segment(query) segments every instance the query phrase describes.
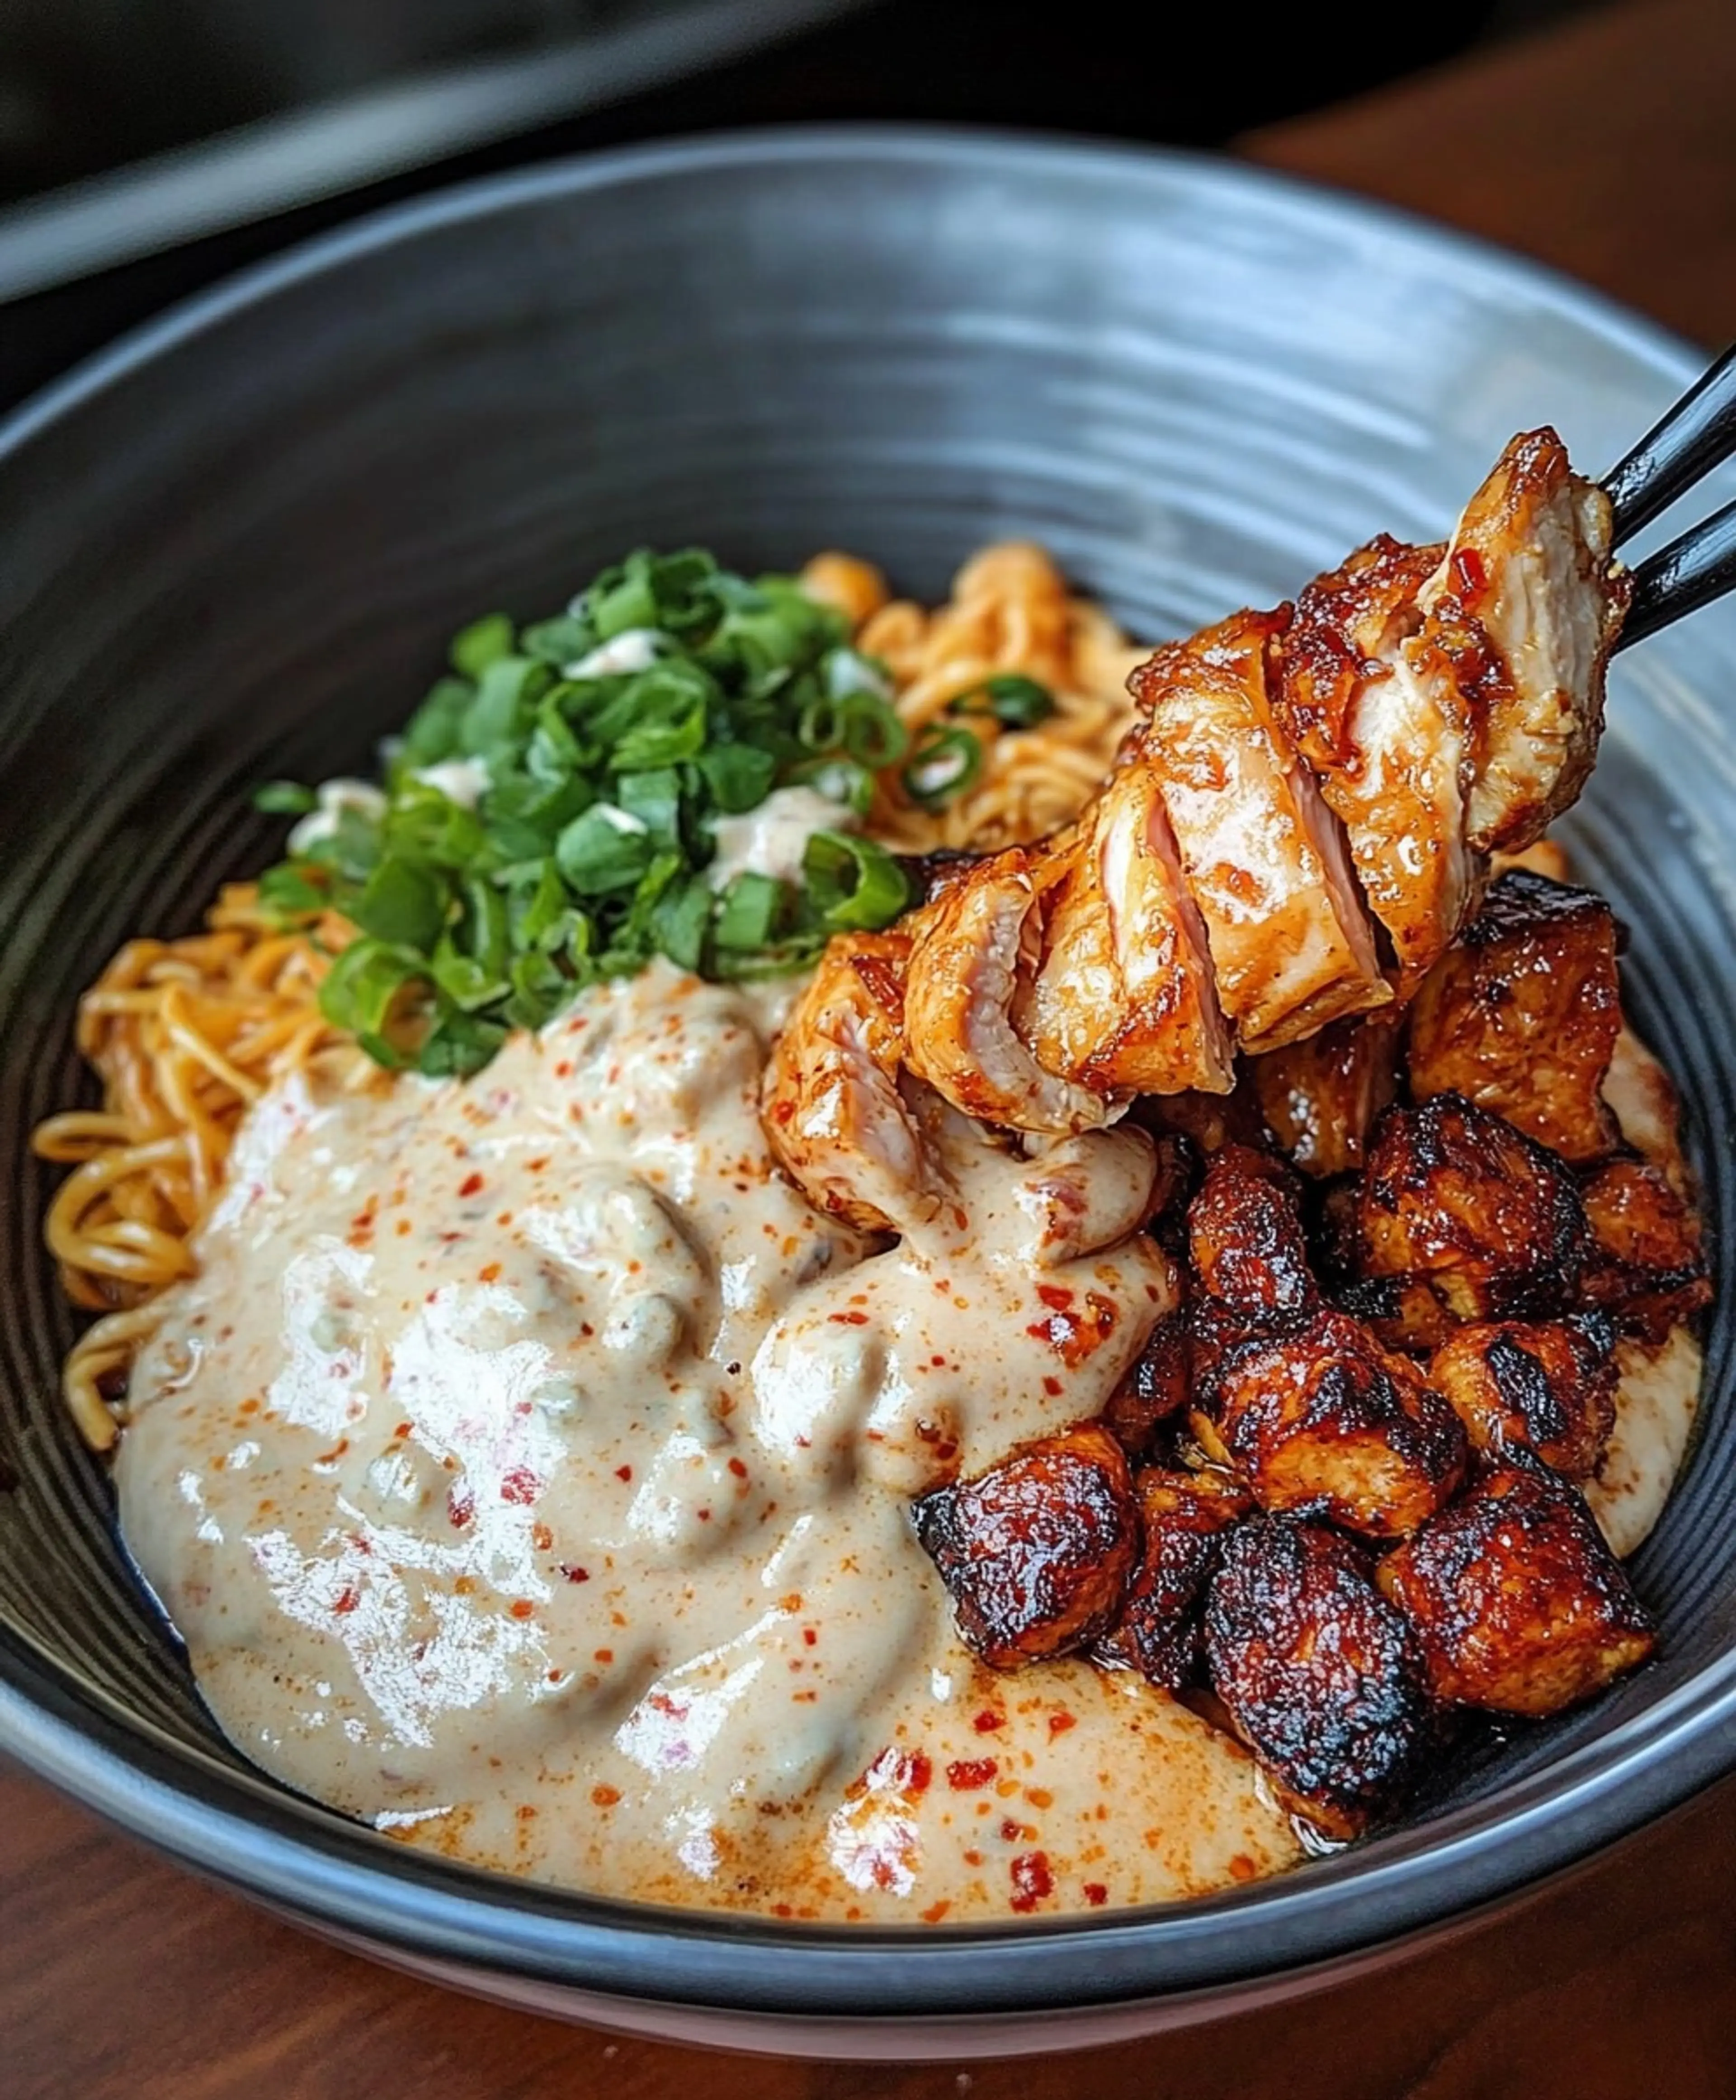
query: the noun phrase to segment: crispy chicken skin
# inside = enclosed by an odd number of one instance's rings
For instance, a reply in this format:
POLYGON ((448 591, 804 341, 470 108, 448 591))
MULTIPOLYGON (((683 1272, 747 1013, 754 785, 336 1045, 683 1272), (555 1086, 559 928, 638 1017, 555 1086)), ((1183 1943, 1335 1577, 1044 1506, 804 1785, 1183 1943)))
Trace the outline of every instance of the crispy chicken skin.
POLYGON ((1197 1677, 1201 1642, 1200 1610, 1207 1583, 1218 1564, 1223 1542, 1231 1529, 1251 1512, 1253 1504, 1244 1489, 1224 1476, 1148 1467, 1135 1478, 1144 1543, 1119 1623, 1099 1645, 1098 1654, 1111 1662, 1138 1670, 1153 1682, 1174 1692, 1190 1685, 1197 1677))
POLYGON ((1523 848, 1575 801, 1592 770, 1602 727, 1605 670, 1632 589, 1625 572, 1611 567, 1611 508, 1602 489, 1573 472, 1560 438, 1549 427, 1513 438, 1462 514, 1441 572, 1423 593, 1429 609, 1420 648, 1445 666, 1470 705, 1476 726, 1476 775, 1469 801, 1468 843, 1478 853, 1523 848))
POLYGON ((1035 1132, 1064 1133, 1099 1127, 1111 1118, 1104 1096, 1043 1069, 1016 1029, 1013 1012, 1035 970, 1040 951, 1042 901, 1064 871, 1068 854, 1014 848, 997 854, 947 885, 905 924, 910 943, 905 988, 905 1057, 910 1068, 961 1111, 988 1122, 1035 1132))
POLYGON ((1138 1458, 1148 1454, 1163 1423, 1179 1414, 1187 1407, 1191 1392, 1191 1358, 1188 1321, 1184 1308, 1159 1319, 1143 1348, 1108 1402, 1101 1419, 1130 1456, 1138 1458))
POLYGON ((1268 1517, 1249 1520, 1228 1536, 1206 1597, 1203 1643, 1209 1680, 1237 1732, 1263 1764, 1285 1803, 1335 1838, 1352 1838, 1398 1802, 1434 1730, 1434 1715, 1420 1656, 1406 1622, 1375 1589, 1363 1550, 1338 1533, 1292 1519, 1268 1517))
POLYGON ((1614 1357, 1615 1326, 1606 1317, 1593 1312, 1560 1321, 1473 1323, 1462 1326, 1430 1359, 1428 1383, 1450 1402, 1477 1449, 1496 1458, 1512 1450, 1528 1450, 1566 1478, 1584 1479, 1593 1473, 1615 1422, 1617 1369, 1614 1357))
POLYGON ((1399 1027, 1378 1014, 1338 1021, 1312 1036, 1249 1061, 1261 1114, 1280 1147, 1304 1174, 1324 1179, 1354 1171, 1364 1165, 1368 1135, 1376 1118, 1394 1100, 1398 1088, 1399 1027))
POLYGON ((1656 1639, 1652 1625, 1578 1491, 1535 1461, 1513 1459, 1489 1469, 1461 1499, 1380 1562, 1377 1578, 1382 1593, 1403 1612, 1425 1659, 1431 1686, 1443 1701, 1531 1717, 1546 1716, 1589 1696, 1649 1657, 1656 1639))
POLYGON ((1356 1225, 1365 1275, 1425 1282, 1450 1314, 1461 1320, 1549 1317, 1568 1306, 1589 1248, 1590 1233, 1579 1190, 1567 1167, 1550 1152, 1502 1119, 1452 1094, 1441 1094, 1414 1109, 1390 1109, 1377 1127, 1361 1189, 1356 1225))
POLYGON ((1496 1113, 1571 1161, 1586 1162, 1606 1156, 1619 1140, 1618 1127, 1602 1096, 1621 1025, 1615 921, 1608 904, 1592 893, 1514 869, 1495 880, 1476 920, 1428 973, 1411 1011, 1408 1065, 1412 1092, 1418 1100, 1452 1091, 1496 1113))
POLYGON ((936 1489, 914 1504, 915 1529, 950 1594, 960 1635, 990 1666, 1007 1670, 1081 1647, 1106 1631, 1118 1614, 1139 1546, 1139 1518, 1127 1459, 1113 1436, 1098 1423, 1086 1423, 1057 1436, 1027 1443, 974 1479, 936 1489))
POLYGON ((919 1131, 897 1084, 904 1050, 902 1015, 904 974, 910 946, 907 935, 896 931, 843 936, 831 942, 774 1045, 763 1091, 762 1119, 771 1148, 786 1171, 816 1206, 868 1232, 903 1229, 913 1219, 932 1215, 941 1195, 919 1131))
POLYGON ((1161 647, 1128 682, 1148 721, 1130 764, 1159 788, 1179 845, 1181 865, 1205 922, 1221 1006, 1243 1049, 1272 1048, 1337 1018, 1390 1000, 1339 826, 1268 704, 1267 648, 1288 614, 1240 613, 1183 642, 1161 647))
POLYGON ((1409 1358, 1384 1349, 1357 1321, 1323 1306, 1305 1323, 1230 1345, 1201 1383, 1190 1420, 1202 1448, 1244 1480, 1264 1510, 1317 1517, 1374 1538, 1402 1538, 1443 1507, 1459 1485, 1466 1462, 1466 1436, 1456 1414, 1409 1358))
POLYGON ((1581 1191, 1594 1242, 1583 1282, 1586 1297, 1611 1312, 1624 1327, 1651 1343, 1662 1342, 1671 1326, 1691 1317, 1711 1302, 1713 1294, 1704 1256, 1699 1217, 1660 1167, 1624 1156, 1608 1162, 1584 1180, 1581 1191))
POLYGON ((1318 1296, 1300 1211, 1300 1191, 1293 1172, 1276 1154, 1228 1143, 1214 1154, 1187 1212, 1190 1260, 1198 1286, 1209 1295, 1245 1312, 1298 1311, 1318 1296))
POLYGON ((1025 1035, 1039 1062, 1047 1070, 1103 1092, 1227 1093, 1234 1084, 1233 1046, 1217 999, 1205 926, 1183 877, 1178 848, 1161 796, 1148 768, 1131 765, 1117 771, 1083 822, 1078 845, 1051 906, 1025 1035))
POLYGON ((1276 704, 1280 719, 1319 778, 1324 800, 1345 826, 1351 859, 1374 914, 1386 929, 1405 978, 1413 981, 1448 944, 1474 906, 1482 870, 1466 840, 1466 800, 1472 766, 1472 724, 1462 695, 1434 662, 1418 663, 1414 647, 1425 620, 1421 596, 1443 561, 1442 549, 1408 547, 1382 535, 1302 590, 1281 647, 1276 704))

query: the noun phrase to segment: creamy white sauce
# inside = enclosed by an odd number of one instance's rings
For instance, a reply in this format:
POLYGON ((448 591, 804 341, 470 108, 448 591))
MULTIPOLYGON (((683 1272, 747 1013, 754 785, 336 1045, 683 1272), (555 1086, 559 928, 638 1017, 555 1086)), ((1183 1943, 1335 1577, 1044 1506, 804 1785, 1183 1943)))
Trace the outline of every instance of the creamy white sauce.
POLYGON ((773 790, 756 808, 741 814, 717 817, 712 828, 716 854, 707 873, 712 886, 720 890, 741 873, 751 872, 794 882, 801 877, 804 854, 809 838, 818 831, 855 832, 861 827, 854 812, 809 787, 799 785, 773 790))
POLYGON ((237 1746, 280 1777, 409 1842, 474 1862, 615 1895, 831 1917, 1003 1916, 1172 1899, 1276 1870, 1297 1857, 1296 1839, 1236 1745, 1142 1680, 1070 1661, 997 1678, 962 1649, 941 1586, 909 1525, 910 1495, 1024 1438, 1097 1413, 1174 1290, 1166 1260, 1144 1238, 1104 1247, 1135 1214, 1150 1156, 1138 1133, 1093 1133, 1028 1157, 1001 1149, 956 1118, 936 1127, 957 1200, 916 1238, 883 1252, 811 1208, 773 1167, 756 1115, 765 1024, 747 996, 659 968, 589 997, 539 1036, 516 1038, 478 1079, 328 1098, 285 1081, 247 1119, 222 1198, 196 1242, 200 1274, 169 1295, 162 1329, 138 1363, 117 1471, 125 1535, 184 1637, 205 1696, 237 1746))

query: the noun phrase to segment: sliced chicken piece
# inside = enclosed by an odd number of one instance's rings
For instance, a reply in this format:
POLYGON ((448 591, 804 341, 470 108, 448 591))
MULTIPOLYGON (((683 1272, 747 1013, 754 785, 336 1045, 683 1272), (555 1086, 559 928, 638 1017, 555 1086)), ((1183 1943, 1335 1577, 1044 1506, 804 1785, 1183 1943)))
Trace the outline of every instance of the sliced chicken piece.
POLYGON ((903 1056, 902 991, 911 942, 902 932, 843 935, 833 940, 774 1045, 765 1079, 761 1117, 773 1150, 784 1168, 817 1207, 866 1231, 903 1230, 933 1215, 947 1189, 897 1083, 903 1056))
POLYGON ((1381 974, 1370 923, 1353 875, 1342 831, 1268 704, 1267 651, 1288 614, 1240 613, 1183 642, 1165 646, 1130 677, 1130 686, 1149 720, 1130 770, 1143 773, 1160 788, 1180 850, 1181 863, 1205 925, 1220 1004, 1244 1050, 1267 1050, 1308 1034, 1336 1017, 1387 1004, 1392 995, 1381 974))
POLYGON ((906 1063, 959 1110, 993 1123, 1028 1132, 1060 1133, 1101 1127, 1117 1113, 1102 1093, 1043 1069, 1017 1031, 1014 1009, 1024 1004, 1041 955, 1041 903, 1068 871, 1077 846, 1046 854, 1016 847, 995 855, 952 881, 905 923, 911 940, 904 1006, 906 1063))
POLYGON ((1467 699, 1475 723, 1475 775, 1468 804, 1468 843, 1474 852, 1522 849, 1575 800, 1594 764, 1603 718, 1605 669, 1632 593, 1627 573, 1612 568, 1610 505, 1602 489, 1572 472, 1561 439, 1549 427, 1513 438, 1461 517, 1445 563, 1422 593, 1427 619, 1414 652, 1420 666, 1441 668, 1467 699))
POLYGON ((1025 1034, 1044 1067, 1095 1088, 1169 1095, 1193 1090, 1225 1095, 1234 1085, 1233 1047, 1217 999, 1205 924, 1183 880, 1177 844, 1161 793, 1148 768, 1130 765, 1112 776, 1084 823, 1076 857, 1051 907, 1025 1034))
POLYGON ((1473 721, 1456 683, 1434 656, 1418 663, 1412 646, 1425 620, 1420 594, 1441 565, 1442 549, 1406 546, 1382 535, 1303 590, 1281 646, 1274 706, 1302 755, 1316 772, 1325 801, 1345 826, 1351 860, 1372 908, 1389 935, 1404 982, 1421 974, 1448 945, 1474 907, 1483 871, 1467 841, 1467 797, 1474 769, 1473 721))

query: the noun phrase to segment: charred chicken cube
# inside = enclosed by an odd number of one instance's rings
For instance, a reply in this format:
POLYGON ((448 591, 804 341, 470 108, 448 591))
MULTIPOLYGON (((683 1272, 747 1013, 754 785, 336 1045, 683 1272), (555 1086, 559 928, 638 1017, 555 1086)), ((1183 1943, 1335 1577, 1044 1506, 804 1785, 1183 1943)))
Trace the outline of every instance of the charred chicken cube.
POLYGON ((976 1477, 933 1491, 914 1505, 915 1527, 951 1595, 960 1635, 972 1649, 994 1668, 1009 1669, 1083 1646, 1106 1630, 1118 1614, 1139 1548, 1139 1522, 1129 1466, 1120 1445, 1105 1427, 1089 1423, 1062 1434, 1028 1443, 976 1477))
POLYGON ((1581 1193, 1595 1243, 1583 1279, 1585 1296, 1614 1312, 1623 1325, 1654 1343, 1663 1341, 1670 1328, 1703 1308, 1712 1298, 1697 1215, 1659 1167, 1623 1157, 1608 1162, 1584 1183, 1581 1193))
POLYGON ((1252 1339, 1224 1352, 1192 1418, 1201 1445, 1243 1478, 1264 1510, 1317 1516, 1376 1538, 1403 1537, 1445 1504, 1460 1484, 1466 1460, 1466 1438, 1458 1418, 1410 1359, 1386 1350, 1353 1318, 1324 1308, 1300 1330, 1252 1339))
POLYGON ((1231 1528, 1249 1514, 1254 1505, 1245 1490, 1226 1476, 1149 1467, 1135 1478, 1144 1543, 1119 1624, 1099 1646, 1099 1654, 1141 1671, 1148 1679, 1170 1690, 1181 1690, 1196 1679, 1200 1652, 1200 1608, 1207 1582, 1218 1565, 1222 1542, 1231 1528))
POLYGON ((1556 1471, 1574 1480, 1588 1477, 1595 1469, 1615 1421, 1617 1370, 1613 1354, 1615 1323, 1594 1312, 1562 1321, 1474 1323, 1462 1326, 1430 1360, 1429 1382, 1453 1406, 1475 1447, 1497 1458, 1511 1450, 1530 1450, 1556 1471))
POLYGON ((1106 1405, 1102 1419, 1130 1455, 1140 1458, 1148 1451, 1161 1423, 1179 1414, 1187 1405, 1192 1391, 1188 1317, 1183 1308, 1160 1319, 1145 1346, 1106 1405))
POLYGON ((1425 1279, 1450 1312, 1461 1320, 1550 1317, 1570 1306, 1589 1246, 1590 1233, 1577 1185, 1561 1159, 1504 1120, 1454 1094, 1443 1093, 1413 1109, 1390 1109, 1377 1127, 1362 1187, 1358 1220, 1360 1251, 1367 1275, 1425 1279))
POLYGON ((1423 1279, 1397 1276, 1360 1279, 1338 1291, 1335 1299, 1340 1308, 1365 1326, 1386 1348, 1425 1357, 1449 1339, 1459 1324, 1430 1286, 1423 1279))
POLYGON ((1621 1024, 1617 962, 1619 929, 1608 904, 1595 894, 1523 870, 1510 870, 1491 885, 1478 918, 1427 975, 1412 1009, 1408 1067, 1412 1094, 1419 1101, 1451 1091, 1493 1112, 1572 1162, 1605 1157, 1619 1138, 1615 1119, 1602 1096, 1621 1024))
POLYGON ((1202 1642, 1209 1680, 1237 1732, 1264 1765, 1287 1805, 1334 1837, 1350 1838, 1398 1804, 1407 1782, 1434 1733, 1434 1711, 1420 1657, 1405 1620, 1377 1590, 1363 1549, 1333 1531, 1291 1519, 1264 1516, 1248 1521, 1229 1535, 1207 1595, 1202 1642))
POLYGON ((1214 1154, 1188 1211, 1189 1245, 1194 1270, 1205 1292, 1231 1307, 1250 1312, 1293 1312, 1308 1304, 1317 1295, 1300 1212, 1300 1193, 1293 1174, 1276 1155, 1237 1145, 1227 1145, 1214 1154))
POLYGON ((1376 1118, 1395 1096, 1398 1079, 1398 1027, 1377 1016, 1337 1021, 1316 1035, 1249 1061, 1263 1118, 1284 1154, 1304 1174, 1325 1179, 1363 1167, 1369 1132, 1376 1118))
POLYGON ((1653 1626, 1579 1492, 1536 1461, 1515 1459, 1491 1468, 1456 1502, 1383 1560, 1377 1573, 1380 1588, 1408 1621, 1424 1657, 1433 1689, 1443 1701, 1534 1718, 1550 1714, 1591 1696, 1649 1657, 1655 1641, 1653 1626))

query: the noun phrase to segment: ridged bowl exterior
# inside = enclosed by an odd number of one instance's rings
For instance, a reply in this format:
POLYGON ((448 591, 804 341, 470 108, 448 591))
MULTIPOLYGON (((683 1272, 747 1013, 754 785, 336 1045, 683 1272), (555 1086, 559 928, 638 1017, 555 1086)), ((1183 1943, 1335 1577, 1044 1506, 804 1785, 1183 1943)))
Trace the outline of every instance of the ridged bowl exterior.
MULTIPOLYGON (((1727 1300, 1712 1324, 1703 1438, 1635 1579, 1663 1617, 1660 1660, 1597 1704, 1483 1757, 1405 1829, 1261 1888, 1161 1912, 983 1930, 844 1933, 639 1908, 520 1886, 411 1855, 258 1777, 223 1744, 112 1537, 108 1489, 59 1410, 55 1370, 74 1330, 38 1239, 51 1176, 27 1154, 30 1125, 87 1093, 70 1040, 77 990, 124 937, 191 927, 221 880, 255 870, 277 837, 246 801, 258 780, 358 769, 430 681, 452 628, 496 604, 531 616, 632 545, 705 543, 738 567, 790 566, 826 545, 857 549, 924 594, 987 538, 1037 536, 1139 634, 1157 639, 1246 602, 1272 602, 1375 530, 1436 536, 1512 430, 1553 421, 1591 471, 1621 453, 1695 369, 1690 351, 1530 267, 1353 203, 1190 158, 914 132, 789 133, 608 157, 443 196, 258 271, 126 344, 15 418, 0 438, 0 1143, 4 1145, 0 1420, 0 1745, 177 1855, 328 1930, 487 1991, 668 2031, 864 2053, 1064 2045, 1296 1987, 1306 1965, 1355 1961, 1584 1857, 1736 1762, 1736 1459, 1727 1300)), ((1603 763, 1568 830, 1579 865, 1628 921, 1632 1009, 1682 1087, 1722 1281, 1735 1201, 1736 896, 1729 839, 1736 805, 1736 617, 1721 607, 1617 660, 1603 763)))

